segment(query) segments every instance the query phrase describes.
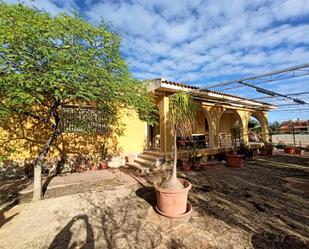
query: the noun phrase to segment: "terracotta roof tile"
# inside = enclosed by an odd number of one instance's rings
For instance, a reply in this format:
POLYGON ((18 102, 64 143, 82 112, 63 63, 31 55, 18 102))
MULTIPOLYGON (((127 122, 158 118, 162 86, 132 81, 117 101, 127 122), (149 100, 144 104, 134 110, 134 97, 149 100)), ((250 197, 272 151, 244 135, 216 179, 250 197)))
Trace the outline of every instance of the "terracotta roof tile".
POLYGON ((188 84, 171 81, 163 79, 162 78, 161 82, 164 83, 181 87, 188 88, 194 90, 200 90, 201 92, 205 92, 217 94, 223 96, 231 97, 243 100, 247 100, 251 101, 265 105, 271 105, 271 104, 263 102, 250 100, 250 99, 245 98, 235 95, 227 94, 225 93, 212 90, 204 89, 200 89, 199 87, 195 86, 188 85, 188 84))

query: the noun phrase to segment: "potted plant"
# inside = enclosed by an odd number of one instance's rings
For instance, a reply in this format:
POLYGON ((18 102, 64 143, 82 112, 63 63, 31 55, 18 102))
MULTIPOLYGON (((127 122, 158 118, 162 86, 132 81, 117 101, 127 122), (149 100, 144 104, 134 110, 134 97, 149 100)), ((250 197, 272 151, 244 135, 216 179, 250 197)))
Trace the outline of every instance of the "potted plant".
POLYGON ((169 111, 173 129, 174 142, 173 157, 173 165, 171 177, 165 180, 161 183, 155 181, 154 186, 157 196, 157 207, 158 212, 165 216, 174 218, 184 216, 188 211, 188 207, 192 207, 187 203, 188 193, 192 186, 190 182, 184 179, 177 178, 177 137, 178 133, 182 138, 192 134, 192 124, 195 118, 196 109, 196 105, 191 96, 183 92, 179 92, 170 96, 169 101, 169 111))
POLYGON ((233 140, 233 152, 231 153, 227 153, 226 155, 228 166, 233 167, 241 167, 243 166, 244 152, 245 148, 243 143, 240 144, 240 146, 237 146, 236 140, 239 139, 240 139, 241 128, 239 124, 237 123, 233 125, 231 129, 231 133, 233 140))
POLYGON ((253 160, 253 161, 257 159, 258 154, 258 150, 256 148, 252 149, 248 148, 245 153, 245 158, 248 160, 253 160))
POLYGON ((183 172, 184 171, 190 171, 192 165, 189 159, 182 159, 181 162, 183 172))
POLYGON ((101 161, 99 164, 99 168, 102 169, 107 169, 108 167, 108 163, 105 161, 101 161))
POLYGON ((284 148, 284 152, 288 154, 295 154, 295 147, 291 146, 287 146, 289 147, 284 148))
POLYGON ((191 163, 191 164, 195 170, 199 170, 201 167, 201 159, 202 158, 198 157, 196 149, 197 147, 196 143, 195 143, 190 147, 189 156, 189 160, 191 163))
POLYGON ((261 147, 260 151, 260 155, 264 156, 268 156, 266 155, 271 156, 273 153, 273 145, 270 143, 263 143, 265 144, 261 147))
POLYGON ((295 149, 295 153, 299 155, 304 155, 304 151, 305 151, 302 147, 298 147, 295 149))

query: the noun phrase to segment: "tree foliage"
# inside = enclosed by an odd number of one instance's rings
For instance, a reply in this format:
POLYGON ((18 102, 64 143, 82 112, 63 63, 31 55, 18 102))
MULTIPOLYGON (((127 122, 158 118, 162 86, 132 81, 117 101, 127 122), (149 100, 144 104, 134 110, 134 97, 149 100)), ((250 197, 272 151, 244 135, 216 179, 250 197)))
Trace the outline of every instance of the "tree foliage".
POLYGON ((119 124, 118 111, 121 107, 133 108, 139 112, 142 117, 151 121, 154 104, 152 102, 146 92, 146 87, 131 77, 125 62, 121 56, 119 48, 121 40, 120 36, 109 31, 105 25, 94 26, 75 15, 60 14, 54 17, 48 13, 19 4, 14 5, 0 2, 0 116, 7 117, 14 115, 23 115, 46 124, 51 134, 50 138, 42 149, 37 161, 38 166, 46 155, 50 147, 61 133, 61 108, 67 104, 89 105, 98 109, 104 115, 103 119, 106 124, 115 125, 119 124))
POLYGON ((279 133, 279 129, 281 125, 278 121, 274 121, 269 127, 270 133, 270 135, 278 134, 279 133))
POLYGON ((169 100, 169 109, 172 122, 176 131, 180 136, 184 137, 191 136, 192 133, 193 123, 195 119, 196 113, 196 108, 197 110, 196 104, 190 95, 189 95, 181 91, 177 93, 172 95, 171 96, 169 100))

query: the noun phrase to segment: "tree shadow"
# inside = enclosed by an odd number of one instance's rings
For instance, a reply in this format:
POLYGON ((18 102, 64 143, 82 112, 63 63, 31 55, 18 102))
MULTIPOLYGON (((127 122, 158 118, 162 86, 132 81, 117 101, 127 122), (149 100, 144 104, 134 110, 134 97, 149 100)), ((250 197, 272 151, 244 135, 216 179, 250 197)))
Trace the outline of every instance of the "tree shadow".
POLYGON ((19 192, 25 189, 31 184, 33 180, 31 179, 22 179, 18 180, 2 180, 0 184, 0 228, 6 223, 16 216, 17 214, 12 215, 8 218, 4 218, 4 213, 8 211, 15 206, 24 201, 22 196, 19 192))
POLYGON ((7 218, 4 217, 3 212, 0 212, 0 228, 6 223, 8 222, 16 216, 18 215, 18 212, 14 214, 7 218))
MULTIPOLYGON (((289 191, 285 186, 285 182, 282 177, 298 174, 298 170, 292 171, 288 171, 275 168, 267 168, 249 164, 243 170, 237 171, 227 168, 217 168, 205 175, 193 175, 188 177, 193 186, 189 199, 196 211, 202 215, 206 214, 224 222, 231 226, 244 231, 249 234, 255 234, 258 229, 267 230, 273 233, 280 231, 287 234, 292 234, 296 235, 300 238, 304 238, 308 232, 307 226, 308 224, 306 204, 307 200, 306 196, 293 191, 289 191)), ((304 171, 302 174, 308 176, 304 171)), ((263 248, 271 248, 267 246, 263 248)))
POLYGON ((289 235, 281 232, 275 233, 271 233, 264 230, 254 234, 251 238, 251 242, 253 246, 254 249, 266 249, 264 248, 271 249, 307 249, 309 245, 308 243, 306 243, 298 238, 297 236, 293 235, 289 235))
POLYGON ((87 194, 83 194, 82 196, 87 202, 88 209, 83 211, 93 218, 93 224, 97 224, 98 231, 100 235, 100 238, 96 245, 102 248, 110 249, 121 248, 131 249, 136 248, 155 248, 160 245, 162 241, 161 232, 161 228, 156 224, 147 221, 147 216, 149 208, 148 204, 135 196, 133 193, 122 197, 102 196, 87 194))
POLYGON ((86 249, 93 249, 95 244, 94 243, 94 235, 92 227, 89 222, 88 216, 84 214, 82 215, 78 215, 72 218, 67 224, 56 236, 48 248, 49 249, 69 249, 79 247, 77 248, 86 249), (70 245, 71 240, 73 235, 74 235, 74 231, 71 230, 73 225, 80 220, 84 221, 86 232, 86 240, 84 244, 80 245, 75 241, 70 245))

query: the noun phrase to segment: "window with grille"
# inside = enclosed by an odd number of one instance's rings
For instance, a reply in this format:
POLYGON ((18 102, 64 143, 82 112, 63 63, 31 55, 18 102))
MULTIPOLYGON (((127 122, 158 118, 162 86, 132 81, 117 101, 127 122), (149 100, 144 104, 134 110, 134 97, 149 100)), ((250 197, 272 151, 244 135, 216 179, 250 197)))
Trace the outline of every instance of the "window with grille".
POLYGON ((68 106, 64 106, 66 107, 62 107, 61 114, 62 119, 62 124, 63 132, 78 132, 93 133, 97 133, 102 134, 107 132, 109 127, 106 124, 106 120, 104 117, 104 113, 93 107, 68 106))

